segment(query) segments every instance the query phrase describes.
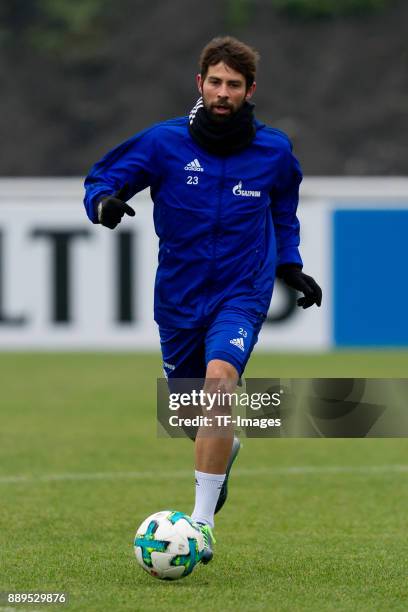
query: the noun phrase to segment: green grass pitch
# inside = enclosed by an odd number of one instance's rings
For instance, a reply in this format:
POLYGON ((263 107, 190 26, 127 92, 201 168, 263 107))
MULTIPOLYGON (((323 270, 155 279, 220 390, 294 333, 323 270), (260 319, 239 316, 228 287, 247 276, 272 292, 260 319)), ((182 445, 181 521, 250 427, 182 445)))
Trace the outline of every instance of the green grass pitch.
MULTIPOLYGON (((70 611, 227 610, 326 611, 406 610, 408 606, 407 471, 408 440, 402 439, 307 440, 279 439, 246 440, 232 475, 229 500, 216 522, 217 547, 213 563, 174 583, 155 581, 137 566, 132 547, 136 527, 149 513, 168 508, 191 512, 193 501, 193 446, 188 440, 156 438, 155 379, 162 374, 158 355, 127 354, 0 354, 1 387, 0 501, 0 591, 68 591, 71 603, 65 608, 49 606, 47 610, 66 609, 70 611)), ((324 355, 254 355, 246 372, 247 376, 317 377, 326 376, 407 377, 408 352, 365 352, 342 352, 324 355)))

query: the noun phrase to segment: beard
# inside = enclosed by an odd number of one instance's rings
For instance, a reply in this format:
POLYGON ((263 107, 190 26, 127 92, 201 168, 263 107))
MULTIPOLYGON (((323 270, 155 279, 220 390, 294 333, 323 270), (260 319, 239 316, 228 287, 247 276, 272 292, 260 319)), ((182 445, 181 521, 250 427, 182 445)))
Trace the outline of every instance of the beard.
POLYGON ((256 134, 256 127, 254 113, 254 105, 245 100, 236 106, 232 106, 228 100, 217 99, 217 103, 208 104, 200 97, 190 112, 188 118, 188 128, 190 136, 203 148, 213 155, 226 156, 239 152, 251 144, 256 134), (215 112, 211 105, 225 107, 225 112, 215 112))
POLYGON ((212 119, 218 123, 222 123, 229 120, 233 116, 237 113, 244 103, 244 99, 239 106, 235 108, 233 105, 225 101, 209 104, 204 99, 204 106, 206 110, 212 119), (217 113, 216 107, 225 109, 229 111, 224 113, 217 113))

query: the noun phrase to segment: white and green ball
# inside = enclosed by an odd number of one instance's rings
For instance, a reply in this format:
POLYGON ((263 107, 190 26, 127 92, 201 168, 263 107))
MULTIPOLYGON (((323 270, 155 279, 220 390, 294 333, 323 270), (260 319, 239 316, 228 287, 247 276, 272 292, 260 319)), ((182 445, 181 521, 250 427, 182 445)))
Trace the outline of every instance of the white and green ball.
POLYGON ((141 567, 151 575, 159 579, 175 580, 190 575, 195 566, 200 562, 204 547, 204 539, 199 527, 189 516, 181 512, 166 510, 153 514, 144 520, 137 531, 134 542, 134 549, 137 560, 141 567))

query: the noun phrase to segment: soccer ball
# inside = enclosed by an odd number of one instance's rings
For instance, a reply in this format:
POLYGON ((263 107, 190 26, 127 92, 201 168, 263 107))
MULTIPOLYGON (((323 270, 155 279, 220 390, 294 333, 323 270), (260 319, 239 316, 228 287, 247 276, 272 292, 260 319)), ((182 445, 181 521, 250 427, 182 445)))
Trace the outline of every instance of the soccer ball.
POLYGON ((199 527, 189 516, 181 512, 166 510, 153 514, 144 520, 137 531, 134 542, 134 549, 137 560, 141 567, 152 576, 160 579, 175 580, 189 575, 200 561, 204 548, 204 539, 199 527))

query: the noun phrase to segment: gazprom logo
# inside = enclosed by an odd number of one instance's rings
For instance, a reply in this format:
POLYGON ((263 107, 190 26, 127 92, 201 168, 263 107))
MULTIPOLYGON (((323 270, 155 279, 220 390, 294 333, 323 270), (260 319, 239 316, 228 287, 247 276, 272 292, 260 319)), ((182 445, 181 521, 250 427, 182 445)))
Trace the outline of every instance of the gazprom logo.
POLYGON ((247 190, 242 189, 242 185, 243 185, 242 181, 239 181, 239 183, 233 187, 232 191, 234 195, 238 196, 249 197, 261 197, 261 191, 247 190))

